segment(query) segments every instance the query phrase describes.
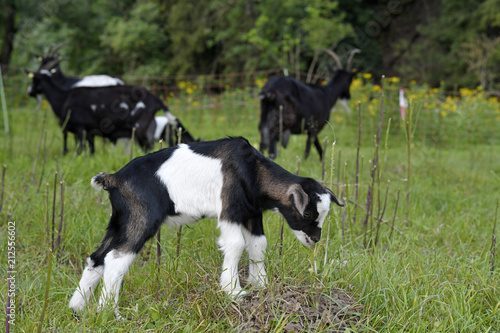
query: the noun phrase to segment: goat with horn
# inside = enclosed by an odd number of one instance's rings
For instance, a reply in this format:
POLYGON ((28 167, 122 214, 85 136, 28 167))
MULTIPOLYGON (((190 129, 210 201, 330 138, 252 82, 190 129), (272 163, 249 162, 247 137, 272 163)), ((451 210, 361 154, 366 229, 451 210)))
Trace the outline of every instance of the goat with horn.
POLYGON ((331 110, 338 99, 350 99, 350 86, 353 78, 356 73, 351 71, 351 65, 354 55, 361 51, 357 48, 350 52, 346 69, 343 69, 339 56, 330 50, 320 49, 316 54, 311 66, 314 67, 319 52, 324 51, 332 57, 339 68, 335 71, 329 66, 331 74, 331 79, 326 85, 318 86, 304 83, 292 77, 277 76, 269 78, 259 95, 261 102, 261 114, 259 128, 261 135, 260 151, 264 152, 269 149, 269 157, 274 159, 277 155, 276 142, 281 141, 282 146, 286 148, 291 134, 300 134, 304 133, 308 135, 304 156, 306 160, 310 151, 311 143, 315 145, 321 160, 323 153, 318 137, 319 133, 328 121, 331 110))

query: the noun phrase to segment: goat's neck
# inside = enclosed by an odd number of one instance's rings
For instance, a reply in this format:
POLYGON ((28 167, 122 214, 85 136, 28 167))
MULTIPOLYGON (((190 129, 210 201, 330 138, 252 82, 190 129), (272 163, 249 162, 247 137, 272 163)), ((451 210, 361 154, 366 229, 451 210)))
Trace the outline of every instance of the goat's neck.
POLYGON ((340 90, 337 83, 336 83, 334 78, 332 78, 326 85, 322 87, 326 96, 329 108, 330 109, 334 106, 340 94, 340 90))
POLYGON ((285 203, 289 200, 287 197, 287 193, 291 184, 295 183, 298 177, 290 173, 278 165, 270 163, 266 160, 262 160, 258 165, 258 178, 259 186, 263 194, 270 200, 265 208, 276 208, 276 204, 281 204, 285 203))
POLYGON ((68 93, 59 87, 53 82, 51 78, 43 78, 42 84, 42 88, 43 92, 56 115, 61 116, 62 114, 62 109, 67 97, 68 93))

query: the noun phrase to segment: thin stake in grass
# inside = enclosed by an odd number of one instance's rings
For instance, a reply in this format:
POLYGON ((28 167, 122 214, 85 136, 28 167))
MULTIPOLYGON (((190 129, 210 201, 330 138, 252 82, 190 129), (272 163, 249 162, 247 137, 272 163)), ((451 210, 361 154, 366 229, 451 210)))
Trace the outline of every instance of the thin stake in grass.
POLYGON ((7 166, 6 164, 3 165, 2 174, 1 186, 0 199, 0 213, 3 209, 4 189, 5 185, 5 177, 7 166))
POLYGON ((400 196, 400 190, 398 190, 396 202, 395 209, 392 222, 390 235, 385 247, 384 246, 384 251, 386 251, 391 240, 393 233, 395 225, 395 223, 398 207, 400 196))
POLYGON ((321 180, 324 185, 325 177, 325 168, 326 152, 328 145, 328 137, 326 137, 324 141, 324 145, 323 150, 325 152, 322 157, 322 169, 321 180))
POLYGON ((51 235, 51 249, 53 252, 54 248, 55 226, 55 216, 56 196, 56 192, 57 184, 58 172, 55 172, 54 186, 53 191, 53 195, 52 214, 51 235))
POLYGON ((133 156, 134 145, 135 137, 135 133, 136 129, 134 126, 132 129, 131 139, 130 148, 130 160, 132 160, 133 156))
POLYGON ((45 213, 46 221, 46 239, 48 240, 50 239, 49 216, 49 183, 46 183, 46 209, 45 213))
MULTIPOLYGON (((358 209, 359 203, 358 205, 359 189, 359 172, 360 168, 359 161, 359 154, 361 142, 361 134, 362 130, 361 123, 361 103, 362 102, 358 101, 358 141, 357 143, 356 162, 355 187, 355 208, 353 220, 353 224, 357 223, 356 222, 357 215, 358 209)), ((352 227, 351 225, 351 229, 352 231, 352 227)))
MULTIPOLYGON (((327 222, 326 220, 327 226, 327 232, 325 250, 324 262, 324 266, 326 265, 327 261, 329 244, 330 226, 330 218, 329 216, 327 222)), ((332 144, 331 162, 330 183, 333 185, 334 162, 334 158, 336 141, 335 140, 332 144)), ((326 150, 325 153, 326 155, 326 150)))
POLYGON ((494 273, 495 267, 495 261, 496 241, 496 229, 498 209, 499 205, 499 201, 497 201, 495 213, 495 217, 493 226, 492 239, 491 249, 490 254, 491 258, 491 262, 490 277, 492 278, 494 273))
POLYGON ((41 316, 40 318, 40 322, 38 326, 38 333, 41 333, 42 331, 43 324, 46 310, 49 291, 50 287, 51 275, 52 261, 53 253, 52 249, 48 249, 48 255, 49 257, 47 279, 45 292, 41 316))
POLYGON ((376 246, 378 243, 379 235, 379 231, 381 223, 382 223, 386 208, 388 195, 390 182, 389 183, 386 190, 385 196, 383 209, 381 214, 379 215, 378 220, 376 231, 376 233, 374 245, 376 246))
POLYGON ((64 183, 62 180, 60 183, 60 196, 61 200, 60 205, 60 220, 58 234, 57 242, 57 246, 55 246, 59 249, 60 248, 62 229, 63 229, 64 213, 64 183))

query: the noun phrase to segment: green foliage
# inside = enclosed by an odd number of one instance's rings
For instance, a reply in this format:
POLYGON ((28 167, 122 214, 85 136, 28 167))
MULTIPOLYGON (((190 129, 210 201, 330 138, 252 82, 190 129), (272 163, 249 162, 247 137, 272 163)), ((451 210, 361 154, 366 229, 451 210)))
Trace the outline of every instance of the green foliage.
POLYGON ((133 73, 138 72, 144 75, 158 75, 165 74, 166 63, 155 61, 165 56, 168 46, 168 37, 165 33, 163 26, 165 21, 160 6, 154 2, 137 2, 126 17, 118 16, 112 17, 106 25, 100 39, 101 44, 104 48, 109 47, 112 53, 110 56, 117 62, 122 64, 124 73, 133 73))

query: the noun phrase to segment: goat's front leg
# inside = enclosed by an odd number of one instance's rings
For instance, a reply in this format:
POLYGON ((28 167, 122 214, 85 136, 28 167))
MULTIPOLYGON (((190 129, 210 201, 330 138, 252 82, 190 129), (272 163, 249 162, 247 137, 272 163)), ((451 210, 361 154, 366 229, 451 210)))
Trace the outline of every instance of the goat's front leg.
POLYGON ((237 298, 245 295, 246 293, 242 291, 240 284, 238 273, 238 264, 245 247, 245 242, 240 225, 235 222, 219 221, 218 226, 220 230, 220 236, 218 242, 218 244, 224 256, 220 281, 221 288, 231 296, 237 298))
POLYGON ((249 265, 249 271, 248 282, 258 287, 263 287, 267 284, 267 280, 265 267, 264 263, 266 250, 267 246, 267 240, 265 234, 257 235, 253 234, 245 228, 242 228, 245 238, 247 251, 249 255, 250 264, 249 265))
POLYGON ((79 286, 74 293, 69 303, 70 308, 75 311, 79 311, 83 310, 84 306, 88 303, 93 292, 100 280, 103 275, 104 265, 95 266, 94 262, 91 258, 87 258, 87 265, 84 270, 80 281, 79 286))

